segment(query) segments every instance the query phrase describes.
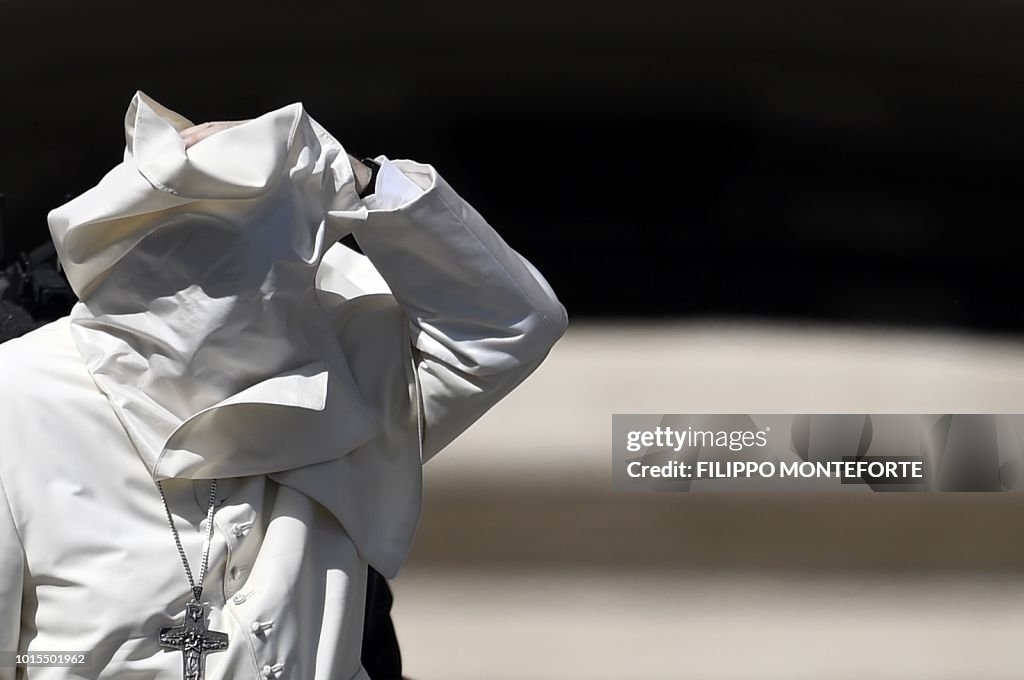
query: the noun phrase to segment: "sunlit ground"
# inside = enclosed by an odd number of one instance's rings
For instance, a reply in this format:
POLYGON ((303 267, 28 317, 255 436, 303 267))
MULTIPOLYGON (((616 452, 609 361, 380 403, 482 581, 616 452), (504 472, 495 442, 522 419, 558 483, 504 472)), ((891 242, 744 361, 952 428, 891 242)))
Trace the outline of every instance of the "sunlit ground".
POLYGON ((396 618, 407 675, 417 680, 589 678, 801 679, 1020 678, 1024 621, 1024 541, 1020 540, 1024 506, 1015 494, 626 494, 610 492, 611 413, 943 413, 1024 411, 1024 345, 1011 339, 821 327, 689 324, 666 326, 575 326, 536 375, 428 466, 426 511, 414 555, 396 582, 396 618))

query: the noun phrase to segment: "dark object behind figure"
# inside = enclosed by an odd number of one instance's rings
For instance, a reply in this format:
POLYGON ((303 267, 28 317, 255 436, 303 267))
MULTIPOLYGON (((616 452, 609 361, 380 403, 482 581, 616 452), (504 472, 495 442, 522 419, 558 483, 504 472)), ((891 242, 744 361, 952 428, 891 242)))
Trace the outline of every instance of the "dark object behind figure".
MULTIPOLYGON (((371 680, 401 680, 402 676, 400 650, 390 614, 393 597, 387 580, 372 568, 369 568, 367 586, 363 642, 361 654, 361 661, 371 680)), ((34 329, 39 325, 25 309, 8 301, 0 300, 0 343, 16 338, 34 329)))
MULTIPOLYGON (((66 315, 77 300, 57 262, 56 251, 52 243, 46 243, 29 252, 23 252, 10 264, 0 270, 0 299, 21 307, 35 319, 42 321, 51 321, 66 315)), ((4 237, 0 231, 0 241, 4 237)))
POLYGON ((30 314, 24 309, 10 302, 0 300, 0 342, 20 336, 34 329, 37 325, 30 314))
POLYGON ((387 580, 370 566, 368 572, 366 602, 361 660, 363 666, 371 680, 402 680, 402 667, 400 650, 390 613, 393 602, 393 597, 387 580))

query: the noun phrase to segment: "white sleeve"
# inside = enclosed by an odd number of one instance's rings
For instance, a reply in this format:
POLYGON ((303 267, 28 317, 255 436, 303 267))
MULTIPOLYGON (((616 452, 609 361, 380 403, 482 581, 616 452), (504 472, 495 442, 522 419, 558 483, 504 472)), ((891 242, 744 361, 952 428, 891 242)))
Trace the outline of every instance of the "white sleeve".
MULTIPOLYGON (((0 651, 15 651, 19 649, 21 622, 21 614, 24 579, 24 550, 10 508, 2 480, 0 480, 0 555, 0 651)), ((16 668, 12 666, 0 666, 0 680, 13 680, 16 676, 16 668)))
POLYGON ((496 233, 477 211, 465 201, 429 165, 384 159, 377 178, 376 193, 364 200, 370 215, 355 233, 356 240, 385 280, 409 320, 424 419, 424 460, 437 453, 529 375, 538 366, 567 327, 567 314, 543 276, 496 233))

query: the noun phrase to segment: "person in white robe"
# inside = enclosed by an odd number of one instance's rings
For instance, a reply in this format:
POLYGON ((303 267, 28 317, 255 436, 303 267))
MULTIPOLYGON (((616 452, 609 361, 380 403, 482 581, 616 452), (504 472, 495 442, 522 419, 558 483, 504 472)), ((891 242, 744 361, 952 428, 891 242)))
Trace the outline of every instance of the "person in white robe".
POLYGON ((366 679, 359 657, 367 565, 394 578, 410 550, 421 507, 421 467, 539 366, 567 326, 566 312, 541 274, 511 247, 429 165, 381 157, 372 193, 360 199, 359 164, 298 103, 242 123, 203 129, 138 92, 127 111, 125 158, 93 188, 50 213, 49 226, 62 265, 80 301, 69 314, 0 347, 0 652, 86 652, 87 661, 79 665, 0 667, 0 680, 77 678, 182 679, 182 653, 160 645, 160 630, 182 625, 192 593, 181 558, 198 574, 205 547, 209 559, 201 596, 207 628, 227 634, 226 648, 204 655, 202 673, 207 680, 273 678, 308 680, 366 679), (157 487, 159 480, 182 549, 179 554, 157 487), (364 255, 337 242, 352 233, 364 255))

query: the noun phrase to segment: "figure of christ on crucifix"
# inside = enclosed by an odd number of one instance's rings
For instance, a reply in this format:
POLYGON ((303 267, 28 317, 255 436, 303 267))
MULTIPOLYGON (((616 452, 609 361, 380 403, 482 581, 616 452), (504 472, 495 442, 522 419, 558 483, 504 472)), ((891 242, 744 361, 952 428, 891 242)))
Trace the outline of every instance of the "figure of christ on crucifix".
POLYGON ((186 604, 186 613, 183 626, 161 628, 159 639, 161 646, 180 650, 183 654, 183 680, 203 680, 203 662, 206 653, 227 649, 228 637, 225 633, 206 630, 204 607, 201 603, 194 601, 186 604))

